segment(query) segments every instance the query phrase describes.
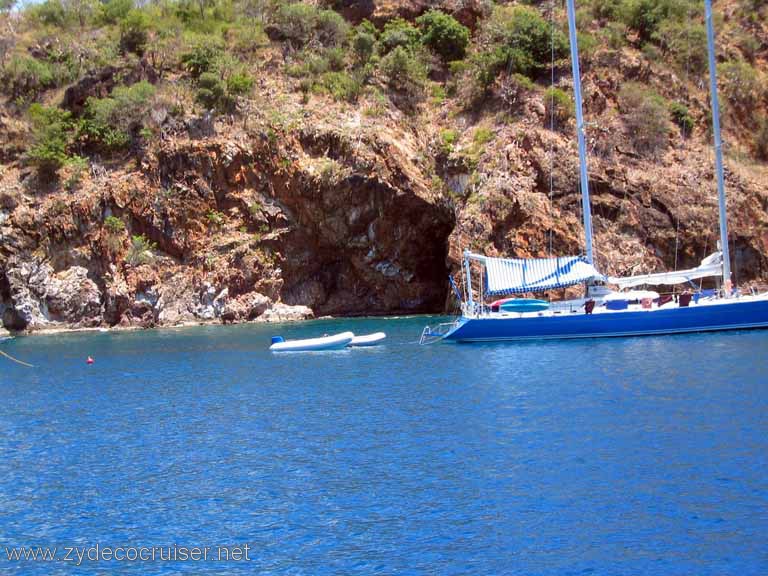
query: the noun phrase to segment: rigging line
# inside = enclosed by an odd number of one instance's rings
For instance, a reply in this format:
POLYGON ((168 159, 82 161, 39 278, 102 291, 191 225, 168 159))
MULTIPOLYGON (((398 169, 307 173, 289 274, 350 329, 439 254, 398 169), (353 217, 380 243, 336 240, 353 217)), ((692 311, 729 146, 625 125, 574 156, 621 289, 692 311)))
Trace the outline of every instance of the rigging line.
POLYGON ((34 365, 24 362, 13 357, 5 352, 1 350, 0 351, 0 355, 7 357, 9 359, 14 362, 24 366, 32 368, 34 365))

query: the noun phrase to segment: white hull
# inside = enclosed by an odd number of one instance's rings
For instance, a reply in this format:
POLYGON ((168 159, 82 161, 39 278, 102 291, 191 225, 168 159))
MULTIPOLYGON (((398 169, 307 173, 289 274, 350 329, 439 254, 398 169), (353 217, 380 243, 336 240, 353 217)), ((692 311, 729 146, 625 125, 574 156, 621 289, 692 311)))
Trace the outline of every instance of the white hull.
POLYGON ((288 341, 275 343, 270 346, 269 350, 277 352, 308 351, 336 350, 345 348, 354 338, 353 332, 344 332, 335 335, 316 338, 288 341))
POLYGON ((352 340, 347 346, 354 347, 361 347, 374 346, 380 344, 386 338, 386 334, 383 332, 379 332, 366 335, 355 336, 352 340))

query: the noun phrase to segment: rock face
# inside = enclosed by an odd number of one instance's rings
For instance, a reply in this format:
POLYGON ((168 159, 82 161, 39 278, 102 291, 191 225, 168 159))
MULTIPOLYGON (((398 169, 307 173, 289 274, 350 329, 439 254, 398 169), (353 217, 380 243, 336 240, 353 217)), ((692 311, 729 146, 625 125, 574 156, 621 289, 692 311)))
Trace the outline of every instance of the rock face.
MULTIPOLYGON (((189 192, 185 203, 198 202, 232 213, 244 214, 252 227, 266 232, 258 252, 243 247, 244 238, 233 238, 226 268, 216 270, 234 298, 254 287, 254 270, 280 269, 279 283, 261 287, 266 293, 292 305, 307 305, 320 314, 378 314, 438 310, 445 295, 444 279, 448 237, 454 223, 450 206, 429 191, 421 178, 413 178, 408 158, 392 143, 379 138, 353 152, 350 143, 336 132, 306 132, 276 148, 257 140, 250 147, 232 146, 222 141, 164 149, 157 158, 160 182, 182 184, 189 192), (269 156, 296 157, 293 163, 275 165, 269 156), (209 176, 201 181, 200 172, 209 176)), ((174 232, 151 230, 152 237, 170 253, 183 254, 196 239, 173 224, 174 232)))
MULTIPOLYGON (((588 160, 595 258, 601 273, 620 276, 696 267, 704 257, 715 251, 719 240, 717 197, 711 151, 705 142, 684 141, 649 158, 613 148, 609 153, 591 154, 588 160)), ((455 192, 470 196, 459 211, 457 225, 450 238, 450 266, 458 271, 462 250, 468 247, 490 255, 528 257, 584 253, 584 241, 578 175, 578 156, 571 131, 555 132, 545 129, 532 113, 524 120, 528 126, 524 134, 512 127, 502 127, 477 169, 475 180, 481 183, 472 190, 455 192)), ((768 191, 755 173, 732 163, 726 175, 732 266, 737 284, 764 280, 768 271, 768 191)), ((593 135, 592 146, 598 150, 609 150, 608 138, 615 138, 619 125, 593 135)), ((457 181, 454 162, 446 162, 446 182, 457 181)))
POLYGON ((84 268, 75 266, 55 274, 50 264, 33 261, 29 262, 13 260, 6 273, 6 287, 8 298, 3 310, 3 324, 9 328, 16 329, 28 328, 32 329, 61 324, 72 326, 91 326, 101 323, 102 310, 101 295, 94 281, 88 278, 88 271, 84 268))
POLYGON ((147 156, 142 168, 119 175, 95 175, 85 183, 75 202, 66 203, 51 196, 35 211, 16 199, 15 210, 6 211, 3 224, 9 238, 0 248, 0 302, 3 307, 3 323, 10 328, 33 330, 50 326, 157 326, 216 321, 235 322, 254 320, 273 322, 310 318, 316 314, 383 314, 433 312, 442 308, 446 293, 448 238, 455 223, 452 207, 433 191, 414 161, 422 145, 413 134, 372 133, 354 142, 333 127, 315 127, 272 141, 259 132, 240 138, 174 139, 147 156), (143 235, 148 245, 137 262, 130 262, 130 236, 143 235), (102 224, 107 216, 119 219, 127 229, 109 231, 102 224), (44 241, 46 258, 31 257, 44 241))
POLYGON ((282 304, 278 304, 273 307, 265 311, 257 320, 270 323, 304 320, 315 317, 312 311, 309 307, 299 305, 293 306, 282 304))

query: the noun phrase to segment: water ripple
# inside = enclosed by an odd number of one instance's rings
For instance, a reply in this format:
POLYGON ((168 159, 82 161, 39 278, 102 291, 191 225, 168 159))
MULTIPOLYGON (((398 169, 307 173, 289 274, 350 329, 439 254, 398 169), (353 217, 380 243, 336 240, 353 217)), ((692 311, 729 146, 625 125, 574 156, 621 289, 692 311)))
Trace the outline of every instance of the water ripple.
POLYGON ((300 325, 215 327, 122 334, 79 334, 15 339, 1 344, 13 355, 37 364, 35 371, 3 363, 0 382, 0 546, 38 546, 205 546, 250 544, 250 562, 87 562, 77 569, 67 563, 10 562, 0 555, 1 574, 277 574, 281 575, 380 574, 500 575, 511 574, 765 574, 768 566, 768 332, 577 342, 413 346, 420 320, 319 321, 300 325), (384 330, 390 335, 385 347, 328 354, 274 355, 265 350, 274 329, 289 339, 348 329, 360 333, 384 330), (97 359, 91 367, 83 362, 88 354, 97 359))

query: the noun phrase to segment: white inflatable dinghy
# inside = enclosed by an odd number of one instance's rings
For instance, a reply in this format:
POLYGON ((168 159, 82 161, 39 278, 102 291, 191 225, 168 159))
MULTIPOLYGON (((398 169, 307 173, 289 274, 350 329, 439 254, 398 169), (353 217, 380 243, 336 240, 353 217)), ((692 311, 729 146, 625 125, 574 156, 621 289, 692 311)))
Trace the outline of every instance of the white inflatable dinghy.
POLYGON ((386 334, 383 332, 378 332, 366 335, 355 336, 352 340, 347 346, 353 347, 357 347, 374 346, 379 344, 386 338, 386 334))
POLYGON ((289 341, 285 341, 282 337, 278 336, 272 338, 272 343, 269 350, 274 351, 308 351, 331 350, 344 349, 354 338, 353 332, 344 332, 339 334, 314 338, 289 341))

